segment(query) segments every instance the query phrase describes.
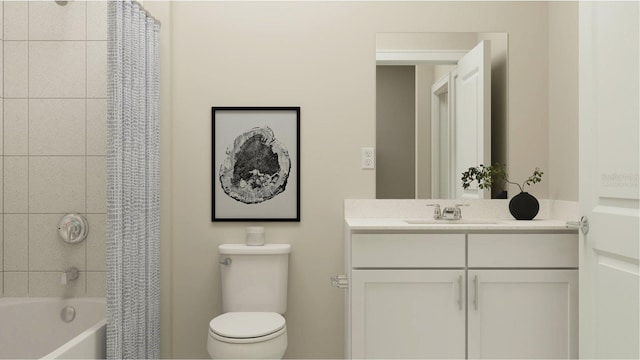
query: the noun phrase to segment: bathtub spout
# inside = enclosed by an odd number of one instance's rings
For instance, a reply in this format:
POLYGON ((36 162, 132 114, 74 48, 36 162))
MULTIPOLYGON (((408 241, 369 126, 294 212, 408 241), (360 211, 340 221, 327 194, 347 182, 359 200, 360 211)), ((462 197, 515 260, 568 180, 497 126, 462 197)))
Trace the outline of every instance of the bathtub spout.
POLYGON ((79 271, 76 267, 72 267, 67 269, 62 273, 61 280, 61 285, 67 285, 68 280, 69 281, 76 280, 79 276, 79 271))

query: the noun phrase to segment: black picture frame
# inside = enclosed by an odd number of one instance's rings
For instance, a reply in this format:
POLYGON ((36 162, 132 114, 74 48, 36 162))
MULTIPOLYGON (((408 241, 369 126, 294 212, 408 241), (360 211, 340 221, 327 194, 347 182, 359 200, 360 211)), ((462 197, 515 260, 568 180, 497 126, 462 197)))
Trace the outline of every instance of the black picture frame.
POLYGON ((278 222, 300 222, 300 107, 217 107, 212 107, 212 222, 227 221, 278 222))

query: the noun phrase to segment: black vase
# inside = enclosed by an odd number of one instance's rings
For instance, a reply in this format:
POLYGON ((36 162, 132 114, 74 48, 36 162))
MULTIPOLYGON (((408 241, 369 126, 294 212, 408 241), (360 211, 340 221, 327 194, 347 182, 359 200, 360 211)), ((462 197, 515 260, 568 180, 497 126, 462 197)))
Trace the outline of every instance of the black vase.
POLYGON ((537 214, 539 210, 539 203, 537 199, 529 193, 525 192, 522 192, 512 198, 509 203, 509 210, 513 217, 518 220, 532 220, 537 214))

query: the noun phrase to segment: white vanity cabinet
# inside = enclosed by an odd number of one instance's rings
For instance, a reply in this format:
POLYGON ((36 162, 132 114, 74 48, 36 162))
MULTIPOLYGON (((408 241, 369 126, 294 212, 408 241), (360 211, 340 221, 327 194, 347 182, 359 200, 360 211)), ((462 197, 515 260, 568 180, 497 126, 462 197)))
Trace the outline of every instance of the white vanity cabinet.
POLYGON ((352 270, 350 275, 352 339, 352 358, 465 358, 465 236, 461 234, 423 234, 397 233, 393 234, 354 234, 351 239, 352 270))
POLYGON ((434 232, 380 232, 352 232, 348 233, 347 260, 349 283, 347 330, 347 356, 353 358, 454 358, 458 359, 497 358, 577 358, 578 237, 576 232, 565 231, 513 232, 444 231, 434 232))
POLYGON ((467 280, 469 292, 468 303, 468 358, 473 359, 490 358, 573 359, 578 357, 578 235, 573 232, 566 233, 518 233, 468 234, 468 265, 467 280))
POLYGON ((516 358, 537 359, 577 359, 577 292, 578 276, 576 270, 528 270, 469 270, 468 335, 468 358, 473 359, 512 359, 516 358))
POLYGON ((465 346, 464 270, 353 270, 352 275, 352 284, 353 358, 465 358, 465 346))

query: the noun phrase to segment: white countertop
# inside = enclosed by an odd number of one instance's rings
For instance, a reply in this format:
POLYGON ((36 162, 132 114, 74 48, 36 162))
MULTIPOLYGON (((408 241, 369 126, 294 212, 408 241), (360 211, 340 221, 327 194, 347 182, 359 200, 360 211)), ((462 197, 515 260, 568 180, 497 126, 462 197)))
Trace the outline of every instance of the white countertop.
POLYGON ((515 220, 508 211, 509 200, 466 200, 465 203, 469 205, 462 208, 462 221, 454 221, 440 220, 434 223, 433 216, 433 209, 425 205, 438 203, 442 206, 453 206, 456 200, 387 200, 365 199, 345 199, 345 225, 351 230, 359 231, 376 230, 384 230, 395 231, 399 230, 448 231, 544 231, 578 231, 566 226, 566 221, 577 221, 579 217, 579 207, 577 202, 540 199, 540 211, 534 220, 515 220), (422 224, 410 223, 405 220, 422 220, 428 223, 422 224))
POLYGON ((443 231, 465 231, 469 230, 492 231, 507 231, 511 230, 526 231, 573 231, 577 232, 577 229, 568 228, 565 220, 541 219, 536 219, 527 221, 511 219, 462 219, 462 222, 456 221, 440 220, 436 223, 417 224, 406 221, 422 221, 431 222, 431 219, 425 218, 345 218, 346 224, 350 230, 360 231, 375 230, 381 230, 396 231, 401 230, 443 231))

